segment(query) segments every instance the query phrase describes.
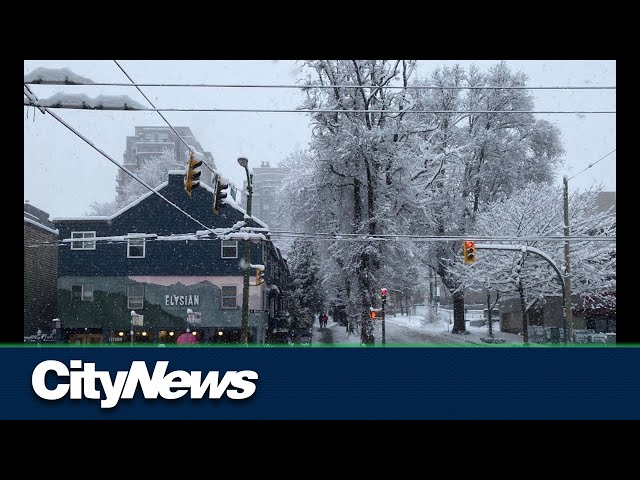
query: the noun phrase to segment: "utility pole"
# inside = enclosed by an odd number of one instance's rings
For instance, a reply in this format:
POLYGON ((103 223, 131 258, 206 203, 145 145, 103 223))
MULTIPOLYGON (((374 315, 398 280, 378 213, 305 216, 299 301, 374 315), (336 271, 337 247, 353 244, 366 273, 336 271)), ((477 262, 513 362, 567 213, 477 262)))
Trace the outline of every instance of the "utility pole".
POLYGON ((573 326, 571 302, 571 288, 570 267, 569 244, 567 238, 569 235, 569 223, 568 200, 568 179, 566 175, 563 178, 564 191, 563 195, 564 211, 564 255, 565 259, 564 280, 565 285, 564 292, 565 298, 564 302, 565 312, 565 343, 568 341, 567 332, 569 336, 569 340, 573 338, 573 326))
MULTIPOLYGON (((248 324, 249 310, 249 290, 250 268, 251 260, 250 256, 251 246, 250 240, 244 240, 244 273, 243 296, 241 331, 241 343, 248 345, 248 332, 249 328, 248 324)), ((248 216, 251 217, 252 189, 252 175, 250 175, 248 168, 248 159, 241 157, 236 161, 245 169, 247 180, 247 207, 246 211, 248 216)))
POLYGON ((381 299, 382 311, 381 309, 382 316, 381 320, 382 332, 382 344, 385 345, 386 343, 385 320, 385 308, 387 297, 387 289, 382 287, 381 292, 381 299))

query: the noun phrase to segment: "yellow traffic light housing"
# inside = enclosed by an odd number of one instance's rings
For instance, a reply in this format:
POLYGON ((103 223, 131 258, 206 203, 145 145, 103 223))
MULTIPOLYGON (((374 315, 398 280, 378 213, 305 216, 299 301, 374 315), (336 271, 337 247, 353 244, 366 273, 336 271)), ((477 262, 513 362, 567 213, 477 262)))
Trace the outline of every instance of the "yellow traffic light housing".
POLYGON ((463 241, 463 256, 465 264, 472 264, 476 262, 476 245, 474 241, 463 241))
POLYGON ((229 182, 221 176, 217 175, 215 182, 216 187, 215 190, 214 200, 212 209, 214 214, 218 215, 221 207, 224 203, 223 200, 227 198, 228 193, 227 189, 229 188, 229 182))
POLYGON ((198 169, 202 164, 204 162, 198 160, 194 157, 192 152, 190 152, 189 157, 187 164, 187 172, 184 179, 184 184, 185 190, 190 197, 191 197, 193 189, 199 186, 200 182, 199 179, 201 175, 201 171, 198 169))
POLYGON ((265 282, 264 275, 264 271, 260 269, 256 269, 256 286, 262 285, 261 284, 265 282))

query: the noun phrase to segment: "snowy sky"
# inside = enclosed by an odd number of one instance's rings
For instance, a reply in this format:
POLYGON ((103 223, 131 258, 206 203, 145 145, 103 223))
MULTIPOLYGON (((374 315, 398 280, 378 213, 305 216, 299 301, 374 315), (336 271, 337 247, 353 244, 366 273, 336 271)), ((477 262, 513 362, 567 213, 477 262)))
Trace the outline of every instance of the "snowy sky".
MULTIPOLYGON (((24 198, 54 217, 83 216, 93 201, 104 202, 114 200, 117 167, 51 117, 24 107, 24 198)), ((173 126, 189 126, 204 149, 213 153, 218 169, 235 183, 241 186, 245 171, 237 162, 238 157, 248 157, 250 167, 259 167, 263 160, 274 166, 295 149, 305 147, 310 139, 309 117, 300 113, 174 112, 162 112, 173 126)), ((212 61, 139 61, 125 60, 119 62, 136 83, 289 84, 294 84, 301 76, 295 61, 260 60, 212 61)), ((303 97, 298 89, 243 89, 140 87, 158 108, 238 108, 293 109, 299 106, 303 97)), ((542 114, 538 116, 556 124, 561 130, 566 151, 563 173, 572 176, 615 148, 616 114, 542 114)), ((156 112, 66 110, 56 109, 55 113, 117 161, 122 163, 126 137, 134 134, 134 126, 166 124, 156 112)), ((529 78, 528 86, 616 86, 616 61, 596 61, 528 60, 508 62, 513 71, 522 70, 529 78)), ((534 94, 536 110, 616 110, 616 90, 572 90, 556 91, 536 90, 534 94)), ((24 75, 39 67, 68 69, 95 82, 127 83, 129 81, 112 60, 24 60, 24 75)), ((31 85, 31 89, 38 98, 47 98, 59 92, 89 95, 127 95, 143 105, 149 105, 134 87, 31 85)), ((570 188, 581 188, 601 181, 606 190, 615 190, 616 153, 571 180, 570 188)), ((458 64, 466 67, 472 63, 484 68, 494 64, 498 60, 450 61, 424 61, 419 61, 418 74, 423 77, 438 66, 458 64)))

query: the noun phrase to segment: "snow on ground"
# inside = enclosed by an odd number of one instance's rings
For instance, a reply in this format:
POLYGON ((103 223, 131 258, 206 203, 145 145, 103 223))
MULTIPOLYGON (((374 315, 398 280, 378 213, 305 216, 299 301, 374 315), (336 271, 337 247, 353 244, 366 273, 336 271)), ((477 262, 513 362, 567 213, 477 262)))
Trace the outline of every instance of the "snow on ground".
MULTIPOLYGON (((488 327, 484 326, 480 327, 469 326, 467 321, 467 334, 451 334, 451 325, 446 321, 441 320, 434 322, 429 322, 422 316, 390 315, 385 319, 385 332, 386 344, 390 346, 402 344, 414 345, 449 344, 450 343, 488 345, 480 339, 488 336, 488 327)), ((327 328, 320 329, 317 317, 312 328, 313 345, 349 345, 356 346, 360 345, 360 333, 349 334, 345 326, 339 325, 330 318, 327 328)), ((522 343, 522 336, 499 331, 499 323, 494 321, 493 337, 505 339, 507 344, 522 343)), ((381 345, 382 335, 381 321, 377 321, 374 325, 374 334, 376 345, 381 345)))

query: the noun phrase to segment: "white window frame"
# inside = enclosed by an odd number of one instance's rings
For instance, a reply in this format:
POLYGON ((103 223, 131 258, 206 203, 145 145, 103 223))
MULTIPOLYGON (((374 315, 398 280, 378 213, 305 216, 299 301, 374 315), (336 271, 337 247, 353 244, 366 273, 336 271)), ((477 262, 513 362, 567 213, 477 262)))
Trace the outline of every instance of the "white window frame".
MULTIPOLYGON (((135 237, 135 234, 129 234, 130 238, 127 239, 127 258, 145 258, 146 256, 146 242, 144 237, 135 237), (142 241, 142 255, 140 256, 136 255, 134 256, 130 254, 131 242, 133 241, 137 242, 142 241)), ((140 245, 133 245, 135 247, 140 245)))
POLYGON ((144 300, 145 288, 144 284, 129 284, 126 286, 127 302, 127 309, 140 310, 144 308, 144 300), (142 288, 142 295, 130 295, 130 287, 137 287, 142 288), (140 299, 140 303, 133 306, 132 307, 131 303, 132 298, 136 300, 140 299))
POLYGON ((91 301, 91 303, 94 299, 94 285, 92 284, 82 284, 81 301, 91 301), (90 298, 85 298, 86 293, 84 292, 90 292, 90 298))
POLYGON ((222 285, 221 288, 221 309, 237 309, 238 307, 238 303, 237 299, 238 295, 238 289, 237 285, 222 285), (233 307, 229 306, 225 306, 224 302, 225 298, 232 298, 230 297, 232 296, 228 295, 227 296, 223 295, 223 289, 226 287, 231 287, 235 289, 235 294, 233 298, 234 298, 235 303, 233 307))
POLYGON ((71 231, 71 239, 80 239, 77 241, 71 241, 71 250, 96 250, 96 241, 88 241, 83 239, 90 238, 96 238, 96 231, 71 231), (74 247, 74 244, 80 244, 82 247, 74 247), (73 236, 77 234, 82 234, 82 237, 73 236), (86 234, 92 234, 92 237, 86 237, 86 234), (84 244, 93 244, 88 247, 84 244))
POLYGON ((222 240, 221 243, 221 258, 226 259, 233 259, 238 258, 238 241, 236 240, 222 240), (224 253, 224 248, 231 248, 230 244, 225 246, 225 242, 233 242, 235 243, 235 247, 234 247, 236 252, 235 256, 225 256, 224 253))

